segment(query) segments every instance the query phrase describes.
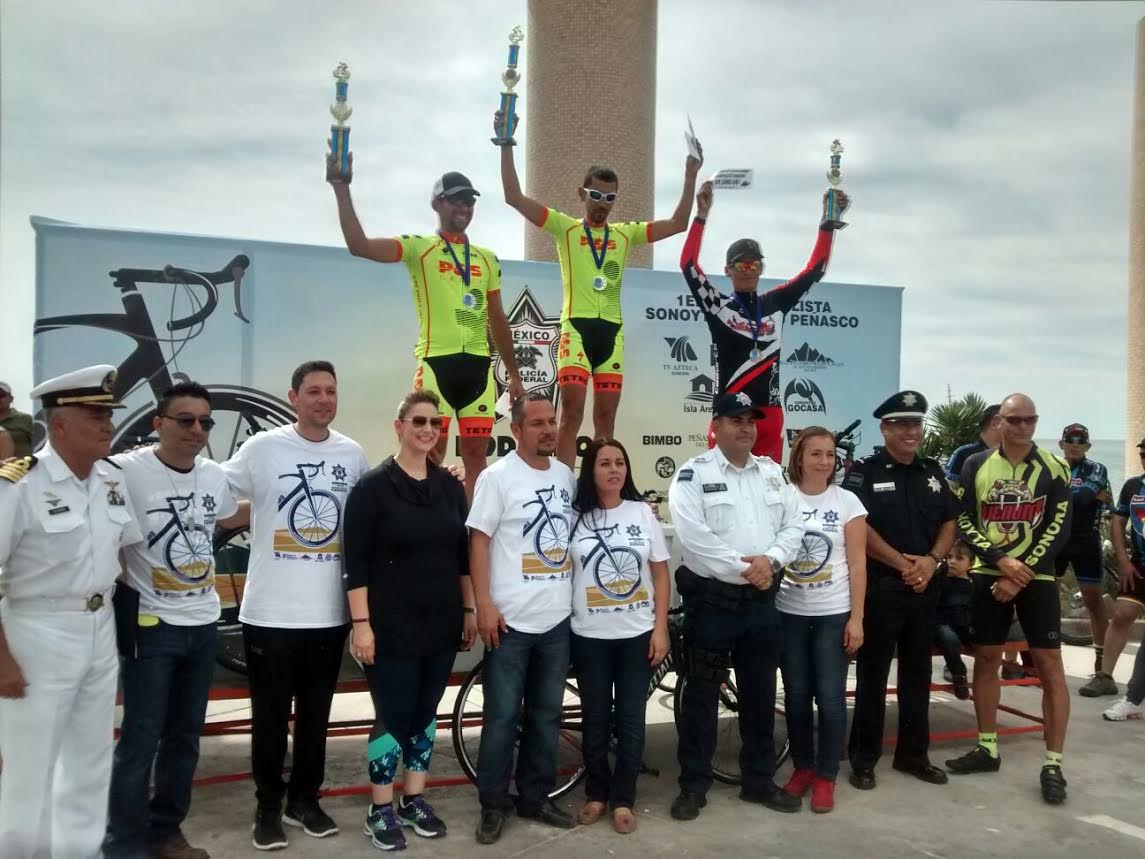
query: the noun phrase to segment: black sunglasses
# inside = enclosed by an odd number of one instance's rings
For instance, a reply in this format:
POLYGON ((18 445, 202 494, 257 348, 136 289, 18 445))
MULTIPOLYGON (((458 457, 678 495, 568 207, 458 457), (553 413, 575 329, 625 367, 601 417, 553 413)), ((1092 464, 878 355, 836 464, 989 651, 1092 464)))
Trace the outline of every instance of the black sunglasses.
POLYGON ((212 417, 177 416, 162 415, 158 417, 175 421, 181 429, 191 429, 197 422, 205 432, 210 432, 217 422, 212 417))
POLYGON ((423 415, 417 415, 412 417, 400 420, 411 423, 416 428, 424 428, 427 423, 434 429, 440 429, 443 424, 443 418, 439 416, 428 417, 423 415))
POLYGON ((1086 437, 1073 435, 1063 438, 1063 442, 1069 444, 1087 444, 1088 440, 1086 437))

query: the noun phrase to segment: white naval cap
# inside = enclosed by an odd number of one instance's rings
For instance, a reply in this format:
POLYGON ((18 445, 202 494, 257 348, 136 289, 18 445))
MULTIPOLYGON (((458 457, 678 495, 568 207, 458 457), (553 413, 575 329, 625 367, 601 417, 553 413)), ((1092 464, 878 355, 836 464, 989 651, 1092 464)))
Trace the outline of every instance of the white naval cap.
POLYGON ((125 408, 117 402, 113 390, 116 377, 116 368, 111 365, 101 364, 73 371, 45 381, 33 389, 29 395, 32 399, 39 399, 45 409, 68 406, 87 406, 109 408, 125 408))

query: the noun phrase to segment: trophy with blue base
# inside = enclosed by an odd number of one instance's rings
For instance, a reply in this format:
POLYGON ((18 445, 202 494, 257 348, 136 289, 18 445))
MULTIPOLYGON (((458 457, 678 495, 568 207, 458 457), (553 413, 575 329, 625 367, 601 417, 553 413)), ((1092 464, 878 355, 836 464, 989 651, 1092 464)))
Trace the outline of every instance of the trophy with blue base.
POLYGON ((515 110, 518 95, 512 90, 522 78, 518 68, 520 44, 525 36, 520 26, 515 26, 509 34, 509 46, 507 67, 501 78, 505 88, 502 92, 498 114, 499 120, 495 130, 496 136, 490 139, 496 146, 515 146, 516 142, 513 137, 517 124, 517 118, 515 110))
POLYGON ((844 229, 848 224, 842 220, 842 216, 851 203, 848 197, 839 187, 843 179, 840 168, 841 156, 844 150, 840 140, 835 139, 830 146, 830 168, 827 174, 827 179, 832 187, 825 192, 824 199, 824 209, 822 225, 832 229, 844 229))
POLYGON ((341 61, 332 73, 336 82, 335 89, 336 101, 330 107, 330 113, 336 123, 331 126, 330 149, 332 158, 337 165, 341 176, 347 177, 350 172, 348 140, 351 127, 345 123, 350 118, 353 109, 347 104, 348 84, 350 74, 347 64, 341 61))

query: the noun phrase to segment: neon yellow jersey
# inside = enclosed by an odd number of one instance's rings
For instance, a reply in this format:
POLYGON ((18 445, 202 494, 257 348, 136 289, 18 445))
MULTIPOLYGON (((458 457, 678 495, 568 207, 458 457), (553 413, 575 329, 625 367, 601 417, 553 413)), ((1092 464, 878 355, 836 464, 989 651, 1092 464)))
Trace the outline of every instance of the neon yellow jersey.
MULTIPOLYGON (((623 274, 630 248, 650 243, 650 222, 625 222, 608 225, 608 246, 602 267, 598 269, 584 229, 584 222, 548 207, 542 228, 554 237, 560 262, 563 286, 562 321, 574 317, 604 319, 618 324, 622 323, 620 295, 623 274), (594 282, 599 277, 603 278, 602 289, 594 288, 594 282)), ((592 228, 591 232, 598 257, 603 247, 605 229, 592 228)))
POLYGON ((451 255, 449 244, 438 234, 430 236, 404 235, 396 239, 401 248, 401 258, 409 273, 414 301, 419 320, 419 335, 414 354, 417 359, 461 353, 483 356, 491 355, 487 333, 488 297, 501 289, 501 270, 499 260, 490 250, 470 244, 470 284, 466 286, 454 258, 464 267, 465 261, 464 243, 453 243, 451 255))

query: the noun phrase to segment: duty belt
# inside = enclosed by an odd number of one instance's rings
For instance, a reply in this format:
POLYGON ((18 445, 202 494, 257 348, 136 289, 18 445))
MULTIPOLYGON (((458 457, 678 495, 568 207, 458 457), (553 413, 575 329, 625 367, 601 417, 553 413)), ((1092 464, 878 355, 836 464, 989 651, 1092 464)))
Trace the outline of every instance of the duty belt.
POLYGON ((684 599, 706 604, 729 611, 736 611, 749 602, 773 601, 779 582, 778 574, 772 587, 762 591, 750 584, 736 585, 712 578, 701 577, 682 564, 677 570, 676 575, 677 590, 684 599))
POLYGON ((64 597, 35 596, 21 597, 6 596, 5 599, 14 607, 42 608, 65 612, 85 612, 94 613, 110 603, 110 593, 98 592, 85 598, 80 596, 64 597))

